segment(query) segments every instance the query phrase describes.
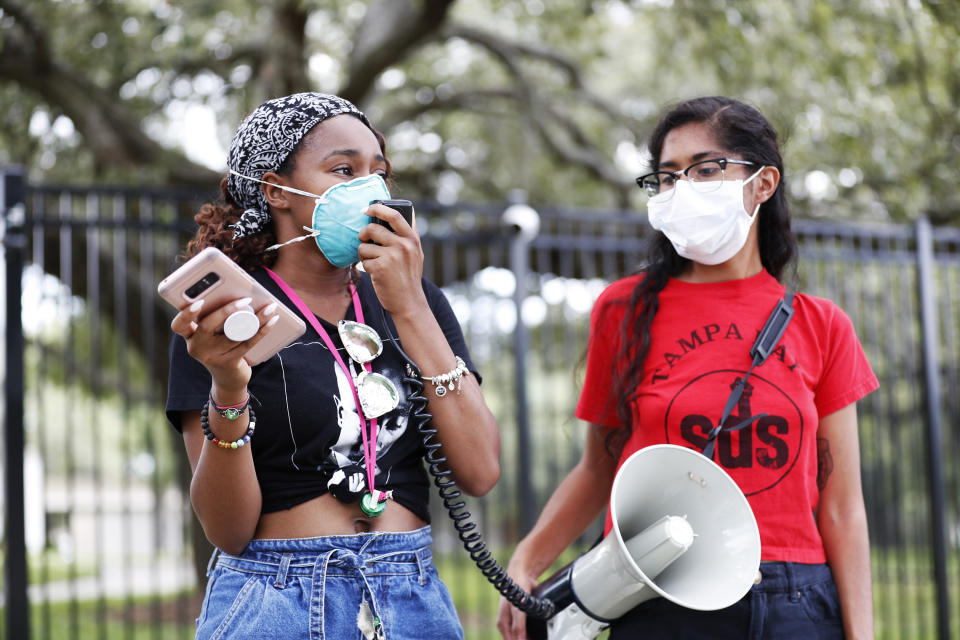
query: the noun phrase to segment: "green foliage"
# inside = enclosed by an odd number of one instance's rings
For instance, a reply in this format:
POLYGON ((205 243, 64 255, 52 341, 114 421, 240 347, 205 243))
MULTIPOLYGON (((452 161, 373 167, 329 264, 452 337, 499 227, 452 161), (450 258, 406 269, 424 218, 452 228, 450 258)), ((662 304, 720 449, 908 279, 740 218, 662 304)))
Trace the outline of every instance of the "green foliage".
MULTIPOLYGON (((960 75, 956 3, 857 0, 841 3, 818 0, 594 0, 481 0, 457 3, 387 66, 377 69, 356 99, 387 134, 398 174, 398 189, 417 199, 502 201, 512 189, 524 189, 532 203, 598 207, 640 207, 629 180, 642 169, 643 142, 663 106, 696 95, 719 93, 743 98, 765 112, 785 135, 789 184, 798 215, 903 221, 924 213, 940 224, 960 218, 960 195, 954 187, 960 174, 960 75)), ((41 67, 29 79, 0 63, 0 107, 9 115, 0 128, 0 161, 25 163, 36 179, 162 181, 174 170, 168 157, 134 166, 93 157, 104 131, 56 120, 91 93, 119 108, 162 148, 184 146, 191 133, 182 126, 186 112, 198 105, 214 109, 217 144, 225 149, 240 118, 263 99, 287 89, 338 92, 357 85, 365 51, 386 44, 424 24, 390 12, 402 5, 418 11, 421 3, 361 1, 265 4, 248 0, 178 3, 157 0, 78 2, 47 0, 23 4, 6 0, 0 3, 0 44, 9 64, 16 44, 28 42, 30 19, 45 39, 52 66, 41 67), (89 90, 57 94, 35 77, 59 68, 87 82, 89 90)))
POLYGON ((960 198, 955 190, 960 156, 960 120, 955 106, 960 100, 960 89, 955 70, 960 59, 956 43, 956 27, 917 3, 856 1, 840 3, 811 0, 801 2, 773 0, 762 2, 677 0, 670 9, 651 12, 656 34, 663 34, 665 53, 654 67, 672 70, 664 82, 680 98, 714 90, 743 98, 761 108, 787 136, 786 157, 792 197, 800 215, 844 218, 908 220, 923 212, 939 223, 955 221, 960 213, 960 198), (691 91, 688 83, 694 73, 701 76, 701 85, 691 91))

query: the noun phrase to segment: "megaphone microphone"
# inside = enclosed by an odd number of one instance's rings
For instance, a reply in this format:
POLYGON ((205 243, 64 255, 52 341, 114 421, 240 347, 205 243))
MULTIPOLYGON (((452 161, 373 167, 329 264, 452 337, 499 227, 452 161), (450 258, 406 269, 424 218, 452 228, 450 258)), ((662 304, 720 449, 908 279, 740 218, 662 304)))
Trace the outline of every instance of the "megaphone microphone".
POLYGON ((603 541, 533 589, 533 596, 552 602, 555 614, 545 621, 527 616, 527 636, 533 640, 592 640, 616 619, 650 598, 662 596, 683 607, 700 610, 716 610, 732 605, 746 594, 753 584, 760 561, 760 540, 755 518, 745 496, 723 469, 696 451, 673 445, 654 445, 634 453, 623 463, 614 480, 610 502, 612 529, 603 541))

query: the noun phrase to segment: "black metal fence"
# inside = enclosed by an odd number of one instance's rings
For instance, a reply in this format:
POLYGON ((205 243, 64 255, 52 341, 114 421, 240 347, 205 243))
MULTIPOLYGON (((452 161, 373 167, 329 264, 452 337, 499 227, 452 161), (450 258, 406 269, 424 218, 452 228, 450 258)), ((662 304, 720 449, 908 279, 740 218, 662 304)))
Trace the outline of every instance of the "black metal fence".
MULTIPOLYGON (((183 222, 207 194, 143 190, 29 185, 14 171, 2 177, 3 237, 6 298, 4 357, 4 638, 190 638, 198 610, 208 548, 194 522, 186 490, 189 473, 181 443, 162 416, 170 311, 156 295, 156 283, 172 269, 192 229, 183 222)), ((872 541, 876 634, 884 639, 960 637, 960 469, 951 459, 960 442, 960 229, 912 225, 843 224, 801 219, 795 225, 801 250, 797 284, 801 290, 833 299, 850 314, 882 386, 859 405, 862 469, 872 541)), ((572 417, 591 304, 605 284, 635 268, 650 233, 643 217, 630 212, 541 210, 538 217, 521 207, 456 205, 417 207, 428 277, 442 285, 464 327, 490 405, 502 428, 502 480, 491 495, 468 505, 503 562, 558 482, 578 459, 584 426, 572 417)), ((471 565, 442 512, 434 510, 435 555, 471 639, 493 638, 497 594, 471 565)))

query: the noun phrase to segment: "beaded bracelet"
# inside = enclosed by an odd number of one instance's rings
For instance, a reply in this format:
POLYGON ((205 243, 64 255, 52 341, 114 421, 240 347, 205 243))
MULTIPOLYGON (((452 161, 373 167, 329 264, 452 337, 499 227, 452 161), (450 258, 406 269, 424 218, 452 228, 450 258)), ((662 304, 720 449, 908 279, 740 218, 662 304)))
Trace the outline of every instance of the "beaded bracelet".
POLYGON ((228 449, 237 449, 242 447, 249 443, 255 429, 255 414, 251 406, 249 409, 249 421, 250 420, 246 434, 242 437, 232 442, 223 441, 216 437, 212 432, 209 425, 209 406, 212 402, 208 401, 203 407, 201 411, 201 425, 204 436, 214 444, 221 448, 228 449))
POLYGON ((435 392, 438 397, 442 397, 446 394, 448 387, 451 392, 455 388, 454 383, 456 383, 456 389, 459 396, 461 389, 462 379, 464 375, 469 375, 470 373, 461 357, 455 355, 457 365, 454 369, 446 373, 431 377, 426 376, 421 378, 432 383, 436 387, 435 392))

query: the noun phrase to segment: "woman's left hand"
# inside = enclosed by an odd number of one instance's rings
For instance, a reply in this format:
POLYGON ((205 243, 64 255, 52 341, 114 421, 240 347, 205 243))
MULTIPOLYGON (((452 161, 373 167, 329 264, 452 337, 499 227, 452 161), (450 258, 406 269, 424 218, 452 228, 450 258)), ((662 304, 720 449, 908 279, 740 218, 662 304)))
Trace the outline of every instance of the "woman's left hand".
POLYGON ((416 230, 415 217, 413 226, 407 223, 399 212, 382 204, 373 204, 368 211, 368 215, 378 218, 389 224, 390 228, 374 223, 369 224, 360 231, 359 238, 362 242, 358 253, 364 269, 370 276, 379 299, 384 308, 394 316, 420 312, 427 304, 421 282, 424 257, 419 235, 416 230))

